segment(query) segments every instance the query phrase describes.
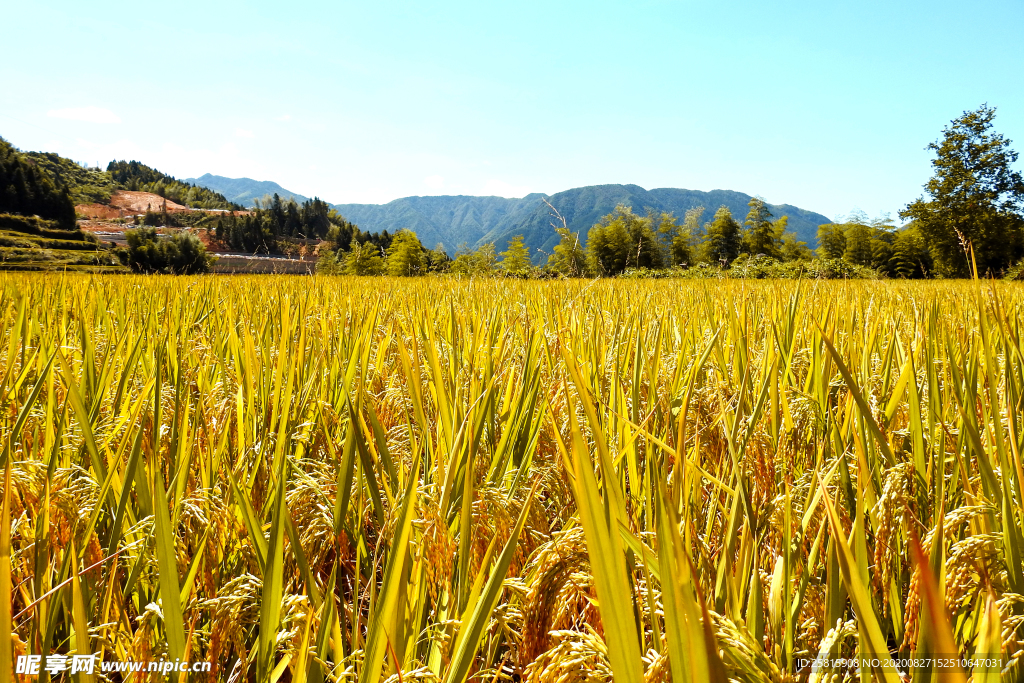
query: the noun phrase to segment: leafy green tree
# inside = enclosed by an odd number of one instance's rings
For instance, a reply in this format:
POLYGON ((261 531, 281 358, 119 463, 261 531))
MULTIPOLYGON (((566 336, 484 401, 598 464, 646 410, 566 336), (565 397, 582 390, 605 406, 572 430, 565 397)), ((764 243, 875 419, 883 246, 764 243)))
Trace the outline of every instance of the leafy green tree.
POLYGON ((128 264, 134 271, 144 273, 193 274, 209 272, 214 259, 207 255, 204 244, 192 233, 180 232, 162 240, 153 228, 140 228, 125 232, 128 248, 128 264))
POLYGON ((819 256, 826 259, 841 259, 846 251, 846 241, 845 226, 837 223, 825 224, 818 227, 817 235, 819 244, 818 251, 819 256))
POLYGON ((889 265, 893 252, 893 246, 894 236, 886 232, 879 231, 874 235, 870 241, 871 259, 870 266, 879 269, 883 272, 888 273, 889 265))
POLYGON ((901 218, 914 220, 931 250, 938 274, 949 277, 970 275, 970 268, 966 250, 972 246, 979 273, 1001 271, 1017 261, 1024 251, 1024 177, 1012 168, 1019 155, 1010 148, 1011 141, 992 131, 996 108, 982 105, 979 109, 965 113, 943 129, 943 138, 927 146, 936 156, 932 163, 934 174, 924 187, 930 200, 920 197, 899 213, 901 218))
POLYGON ((553 253, 548 257, 547 268, 571 277, 580 277, 586 274, 587 270, 586 252, 577 233, 571 232, 567 227, 555 228, 560 237, 559 243, 553 247, 553 253))
POLYGON ((927 277, 931 269, 931 255, 915 224, 911 224, 905 228, 897 232, 892 247, 892 251, 889 261, 887 271, 891 277, 914 278, 927 277))
POLYGON ((755 255, 763 254, 777 259, 780 255, 779 235, 776 231, 776 226, 772 219, 772 215, 763 199, 753 196, 748 204, 750 208, 744 223, 746 227, 743 237, 743 247, 748 254, 755 255))
POLYGON ((593 226, 589 232, 587 242, 588 269, 592 272, 602 275, 611 275, 624 270, 628 249, 627 237, 623 228, 620 224, 613 227, 609 226, 593 226))
POLYGON ((872 235, 870 227, 859 223, 848 226, 845 232, 846 240, 846 248, 843 255, 844 260, 855 265, 870 266, 873 260, 872 243, 872 235))
POLYGON ((682 228, 673 212, 658 212, 653 209, 648 209, 647 218, 655 235, 658 239, 662 265, 672 265, 672 245, 682 228))
POLYGON ((887 213, 871 220, 862 210, 854 209, 845 219, 838 217, 836 223, 821 225, 818 229, 819 246, 817 255, 825 260, 842 259, 851 264, 879 270, 881 273, 890 274, 890 263, 893 253, 893 245, 896 239, 896 230, 887 213))
POLYGON ((624 216, 629 238, 629 250, 626 262, 626 267, 657 269, 665 267, 665 261, 662 245, 655 228, 652 216, 643 217, 635 216, 624 216))
POLYGON ((168 272, 179 275, 205 273, 209 271, 215 259, 206 253, 205 247, 197 236, 191 233, 180 232, 173 235, 168 239, 161 241, 161 245, 165 250, 168 272))
POLYGON ((497 255, 494 243, 489 242, 481 245, 473 252, 471 269, 473 274, 478 275, 493 275, 497 267, 497 255))
MULTIPOLYGON (((784 261, 795 261, 810 260, 813 256, 812 252, 804 241, 799 240, 795 232, 784 232, 781 241, 780 249, 781 259, 784 261)), ((784 215, 783 220, 787 218, 784 215)))
POLYGON ((705 227, 706 236, 701 249, 701 259, 707 263, 728 265, 739 255, 741 246, 741 228, 727 207, 722 206, 716 212, 712 220, 705 227))
POLYGON ((868 224, 880 231, 887 232, 894 232, 896 229, 893 220, 888 212, 883 212, 880 216, 870 220, 868 224))
POLYGON ((522 277, 528 276, 533 268, 528 249, 524 244, 524 239, 522 235, 516 235, 509 240, 506 251, 502 252, 502 257, 501 266, 504 271, 511 275, 522 277))
POLYGON ((497 268, 497 256, 493 243, 485 243, 474 250, 469 248, 468 244, 463 243, 456 253, 456 257, 449 266, 449 272, 459 275, 474 276, 492 276, 497 268))
POLYGON ((361 244, 356 242, 349 253, 343 259, 343 269, 345 274, 362 276, 381 275, 386 272, 386 264, 377 247, 370 243, 361 244))
POLYGON ((315 268, 315 272, 320 275, 336 275, 341 274, 343 267, 343 263, 339 262, 337 254, 334 250, 328 249, 320 249, 319 256, 315 268))
POLYGON ((697 262, 697 254, 703 237, 700 221, 704 211, 704 207, 695 207, 686 211, 683 223, 672 237, 670 252, 670 261, 673 266, 687 266, 697 262))
POLYGON ((637 216, 629 206, 619 205, 612 213, 605 216, 590 230, 587 242, 587 251, 591 270, 601 275, 616 275, 630 268, 658 269, 664 266, 661 243, 654 229, 651 216, 637 216))
POLYGON ((425 270, 424 250, 416 234, 412 230, 404 229, 395 235, 387 252, 387 261, 386 266, 388 274, 394 276, 414 276, 423 274, 425 270))
POLYGON ((458 275, 471 275, 473 271, 474 261, 473 262, 474 252, 469 246, 468 243, 464 242, 458 246, 454 259, 449 266, 449 272, 458 275))
POLYGON ((547 199, 542 197, 542 201, 550 208, 550 216, 561 223, 561 228, 552 220, 550 224, 559 236, 559 243, 553 247, 553 253, 548 256, 547 269, 571 277, 580 277, 587 274, 587 262, 586 251, 577 233, 570 231, 566 219, 547 199))
POLYGON ((166 265, 164 257, 159 248, 159 239, 154 228, 139 228, 132 230, 127 230, 125 234, 128 250, 128 265, 134 272, 149 273, 161 272, 166 265))
POLYGON ((436 273, 442 273, 447 272, 451 264, 452 260, 448 255, 444 247, 443 243, 439 242, 427 255, 428 265, 429 272, 436 273))
POLYGON ((161 214, 153 212, 147 204, 147 208, 142 218, 142 224, 146 226, 157 226, 161 224, 161 214))

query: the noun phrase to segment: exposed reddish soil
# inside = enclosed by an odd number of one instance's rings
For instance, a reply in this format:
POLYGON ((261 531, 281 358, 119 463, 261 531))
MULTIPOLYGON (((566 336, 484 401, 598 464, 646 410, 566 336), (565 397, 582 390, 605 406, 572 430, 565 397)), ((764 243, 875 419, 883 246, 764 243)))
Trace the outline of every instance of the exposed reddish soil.
POLYGON ((118 218, 126 215, 124 211, 116 207, 94 203, 94 204, 75 205, 75 210, 77 214, 86 216, 91 219, 118 218))
POLYGON ((155 194, 137 191, 118 190, 112 194, 110 204, 114 207, 137 213, 144 212, 148 209, 155 212, 162 211, 165 201, 167 212, 188 211, 193 210, 188 207, 163 198, 155 194))
POLYGON ((129 227, 124 224, 107 222, 95 219, 89 219, 87 220, 79 220, 77 226, 85 232, 122 232, 129 227))
POLYGON ((189 208, 151 193, 136 191, 119 190, 112 193, 109 205, 95 204, 87 204, 75 206, 77 212, 89 218, 112 218, 125 217, 143 213, 148 210, 156 212, 163 210, 165 201, 167 212, 193 211, 189 208))

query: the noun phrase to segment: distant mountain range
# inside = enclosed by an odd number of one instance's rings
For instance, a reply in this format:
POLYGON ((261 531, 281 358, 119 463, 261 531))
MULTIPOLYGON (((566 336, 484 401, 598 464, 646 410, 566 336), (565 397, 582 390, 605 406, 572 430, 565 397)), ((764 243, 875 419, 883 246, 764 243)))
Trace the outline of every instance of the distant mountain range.
POLYGON ((256 199, 261 199, 266 195, 272 195, 276 193, 283 199, 293 197, 298 204, 309 200, 305 196, 291 192, 272 181, 258 181, 248 178, 228 178, 207 173, 199 178, 190 178, 182 181, 213 190, 223 195, 230 201, 249 207, 254 206, 256 199))
MULTIPOLYGON (((406 197, 384 204, 339 204, 333 205, 346 219, 371 232, 396 231, 407 228, 415 231, 424 245, 431 249, 440 242, 451 255, 462 244, 472 247, 494 241, 497 251, 503 251, 510 237, 522 234, 537 263, 543 263, 559 240, 551 222, 559 223, 542 199, 546 198, 565 218, 569 228, 585 241, 590 227, 620 204, 626 204, 641 214, 648 209, 673 213, 681 220, 687 210, 700 206, 706 207, 703 221, 708 221, 720 206, 727 206, 741 224, 747 213, 751 195, 727 190, 699 191, 669 188, 647 190, 636 185, 611 184, 576 188, 550 195, 534 193, 518 199, 474 196, 446 196, 406 197)), ((252 199, 276 192, 283 198, 291 196, 300 202, 307 199, 272 182, 225 178, 208 174, 188 181, 218 191, 232 201, 252 206, 252 199)), ((832 221, 823 215, 786 204, 768 204, 773 216, 789 216, 789 228, 812 248, 817 245, 817 227, 832 221)))

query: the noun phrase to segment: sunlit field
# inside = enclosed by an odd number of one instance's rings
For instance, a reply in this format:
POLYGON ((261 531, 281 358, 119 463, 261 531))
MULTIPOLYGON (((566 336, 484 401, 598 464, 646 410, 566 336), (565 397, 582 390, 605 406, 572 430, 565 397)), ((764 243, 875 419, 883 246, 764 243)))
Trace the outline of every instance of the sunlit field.
POLYGON ((1020 353, 1024 287, 990 282, 537 281, 307 277, 169 277, 0 274, 3 520, 0 531, 0 622, 0 668, 9 672, 21 655, 96 654, 96 661, 210 661, 209 673, 76 673, 77 680, 390 681, 653 682, 902 680, 999 681, 1024 677, 1024 535, 1022 525, 1024 359, 1020 353))

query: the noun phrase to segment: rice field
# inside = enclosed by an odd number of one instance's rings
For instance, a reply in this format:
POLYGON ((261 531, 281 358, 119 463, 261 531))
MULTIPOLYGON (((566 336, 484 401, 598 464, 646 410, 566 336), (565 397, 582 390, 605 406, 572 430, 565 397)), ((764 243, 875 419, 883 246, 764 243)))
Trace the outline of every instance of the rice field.
POLYGON ((10 673, 21 656, 96 654, 99 661, 210 661, 210 672, 54 674, 52 680, 257 681, 619 683, 755 681, 1006 681, 1024 678, 1024 614, 1022 286, 985 282, 524 281, 256 276, 190 278, 0 274, 0 429, 3 470, 0 579, 0 679, 45 680, 49 674, 10 673))

